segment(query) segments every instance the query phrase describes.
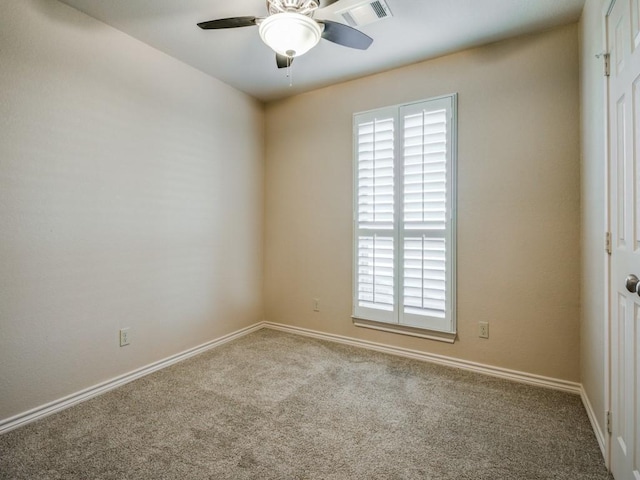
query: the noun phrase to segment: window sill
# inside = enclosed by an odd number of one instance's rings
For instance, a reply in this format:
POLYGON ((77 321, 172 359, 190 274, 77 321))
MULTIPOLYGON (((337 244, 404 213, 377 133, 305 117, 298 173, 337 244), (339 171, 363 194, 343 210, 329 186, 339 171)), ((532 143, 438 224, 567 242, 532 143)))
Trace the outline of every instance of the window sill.
POLYGON ((443 332, 418 328, 396 324, 392 324, 368 320, 355 317, 351 317, 355 326, 404 335, 412 336, 432 340, 454 344, 456 337, 456 333, 443 332))

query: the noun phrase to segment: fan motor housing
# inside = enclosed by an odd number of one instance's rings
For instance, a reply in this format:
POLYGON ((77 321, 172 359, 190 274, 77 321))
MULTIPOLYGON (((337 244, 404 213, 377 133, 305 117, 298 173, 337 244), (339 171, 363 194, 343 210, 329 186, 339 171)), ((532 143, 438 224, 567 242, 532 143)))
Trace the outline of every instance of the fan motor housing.
POLYGON ((270 15, 288 12, 297 13, 303 15, 311 16, 315 10, 319 8, 319 0, 267 0, 267 8, 270 15))

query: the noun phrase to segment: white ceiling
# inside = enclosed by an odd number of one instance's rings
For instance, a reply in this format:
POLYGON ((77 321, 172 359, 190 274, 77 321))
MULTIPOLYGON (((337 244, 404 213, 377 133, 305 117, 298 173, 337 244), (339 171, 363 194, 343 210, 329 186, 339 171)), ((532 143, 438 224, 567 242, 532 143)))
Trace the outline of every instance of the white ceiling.
MULTIPOLYGON (((266 16, 266 0, 60 0, 156 48, 261 100, 268 101, 346 80, 359 77, 514 36, 534 32, 577 21, 585 0, 386 0, 394 17, 361 27, 362 31, 375 40, 367 51, 350 49, 322 40, 319 45, 306 54, 295 59, 292 75, 293 87, 289 86, 286 69, 276 69, 274 54, 260 39, 257 27, 203 31, 195 23, 213 19, 237 16, 266 16)), ((362 0, 341 0, 317 12, 315 18, 342 21, 333 12, 362 0)))

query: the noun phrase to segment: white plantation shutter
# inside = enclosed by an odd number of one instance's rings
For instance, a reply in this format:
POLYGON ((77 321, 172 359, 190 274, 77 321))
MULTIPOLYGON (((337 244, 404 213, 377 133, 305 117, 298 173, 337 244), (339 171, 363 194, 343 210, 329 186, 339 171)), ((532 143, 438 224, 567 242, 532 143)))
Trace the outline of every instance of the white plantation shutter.
POLYGON ((403 266, 400 280, 402 295, 400 301, 403 307, 398 323, 437 330, 450 330, 452 325, 452 314, 451 289, 453 272, 450 260, 451 229, 452 179, 451 124, 452 100, 447 98, 401 106, 399 114, 401 137, 402 201, 402 221, 400 227, 402 242, 401 262, 403 266))
POLYGON ((355 192, 354 317, 444 332, 455 332, 454 271, 454 206, 455 166, 454 159, 455 95, 422 102, 354 115, 355 192))
POLYGON ((360 116, 355 126, 356 132, 356 164, 355 173, 357 181, 356 200, 356 277, 355 310, 357 315, 381 321, 393 321, 396 315, 396 262, 397 258, 395 232, 395 158, 396 140, 395 135, 396 115, 394 111, 382 111, 375 114, 360 116))

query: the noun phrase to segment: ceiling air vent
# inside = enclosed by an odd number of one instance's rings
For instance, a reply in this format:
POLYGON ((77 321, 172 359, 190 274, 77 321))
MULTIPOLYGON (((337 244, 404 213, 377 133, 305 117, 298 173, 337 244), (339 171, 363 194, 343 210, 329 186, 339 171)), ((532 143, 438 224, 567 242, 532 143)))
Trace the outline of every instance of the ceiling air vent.
POLYGON ((348 24, 353 27, 359 27, 393 16, 385 0, 366 0, 368 1, 358 3, 342 10, 336 11, 336 14, 341 15, 348 24))

